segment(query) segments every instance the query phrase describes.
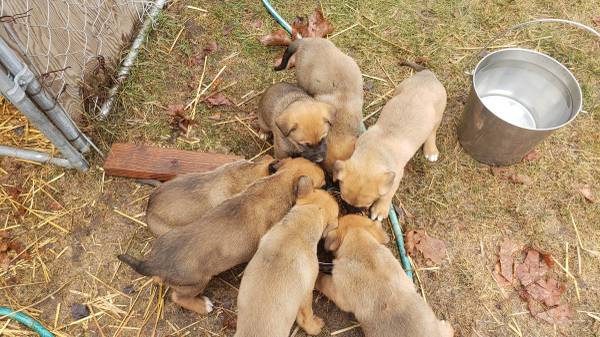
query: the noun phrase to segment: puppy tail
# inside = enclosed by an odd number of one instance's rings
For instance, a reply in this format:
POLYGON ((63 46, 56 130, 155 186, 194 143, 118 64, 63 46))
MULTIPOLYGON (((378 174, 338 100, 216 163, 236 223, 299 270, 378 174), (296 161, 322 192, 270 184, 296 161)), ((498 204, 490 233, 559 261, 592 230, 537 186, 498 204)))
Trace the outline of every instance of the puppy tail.
POLYGON ((280 64, 273 69, 276 71, 280 71, 286 69, 288 65, 289 60, 292 56, 297 50, 300 44, 301 39, 297 39, 290 44, 284 53, 282 60, 280 64))
POLYGON ((146 267, 145 263, 127 254, 121 254, 117 256, 119 260, 128 265, 134 270, 138 273, 145 276, 151 276, 151 275, 146 267))
POLYGON ((427 69, 427 68, 421 65, 411 62, 407 61, 403 61, 400 65, 402 66, 406 66, 410 67, 414 70, 418 72, 422 71, 427 69))

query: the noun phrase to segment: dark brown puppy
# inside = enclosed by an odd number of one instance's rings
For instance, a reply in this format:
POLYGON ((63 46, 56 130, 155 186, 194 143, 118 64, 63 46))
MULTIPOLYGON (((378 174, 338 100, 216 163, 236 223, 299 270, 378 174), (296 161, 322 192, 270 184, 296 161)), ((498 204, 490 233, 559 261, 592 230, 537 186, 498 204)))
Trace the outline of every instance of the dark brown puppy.
POLYGON ((453 337, 454 331, 448 322, 438 320, 432 310, 417 292, 412 282, 406 275, 399 262, 384 244, 389 240, 380 223, 372 221, 366 217, 357 215, 346 215, 340 219, 338 228, 329 232, 326 238, 325 247, 335 252, 334 267, 331 275, 320 275, 317 284, 317 289, 330 299, 342 310, 353 313, 361 325, 366 337, 453 337))
POLYGON ((175 227, 185 225, 200 218, 213 208, 234 195, 241 192, 258 179, 269 176, 269 165, 273 162, 273 158, 267 155, 257 162, 253 162, 246 160, 240 160, 220 167, 212 171, 203 173, 192 173, 179 176, 159 186, 150 196, 146 212, 146 218, 149 230, 158 237, 175 227))
POLYGON ((129 265, 140 274, 154 277, 158 280, 171 285, 173 289, 172 300, 187 309, 203 314, 212 311, 212 303, 207 297, 198 297, 213 276, 251 259, 258 246, 260 239, 272 225, 281 220, 294 204, 296 197, 295 191, 300 183, 312 182, 314 187, 320 187, 325 183, 323 170, 315 164, 303 158, 283 159, 275 174, 258 180, 244 191, 225 201, 201 218, 185 226, 175 228, 157 239, 151 252, 143 262, 128 255, 119 255, 119 259, 129 265), (303 176, 310 178, 299 180, 303 176))
POLYGON ((361 126, 363 98, 363 84, 361 71, 355 61, 336 47, 333 43, 326 39, 320 38, 304 38, 295 40, 286 50, 281 63, 275 70, 285 69, 291 56, 295 55, 296 78, 299 86, 319 101, 329 103, 335 107, 335 116, 327 139, 328 145, 327 156, 322 166, 331 174, 335 160, 345 160, 349 158, 354 150, 355 143, 361 131, 361 126))
POLYGON ((273 85, 263 94, 259 103, 258 121, 261 131, 265 134, 272 131, 274 144, 274 153, 276 158, 296 157, 301 156, 317 163, 324 160, 327 152, 327 138, 334 115, 334 107, 329 104, 316 100, 299 87, 292 84, 282 82, 273 85))
POLYGON ((324 190, 314 190, 310 183, 299 189, 296 204, 285 217, 265 234, 261 240, 258 250, 246 268, 239 291, 237 328, 235 337, 287 337, 295 320, 309 335, 318 335, 324 325, 323 320, 313 314, 312 306, 313 290, 318 274, 317 245, 320 239, 337 226, 339 210, 336 200, 324 190))

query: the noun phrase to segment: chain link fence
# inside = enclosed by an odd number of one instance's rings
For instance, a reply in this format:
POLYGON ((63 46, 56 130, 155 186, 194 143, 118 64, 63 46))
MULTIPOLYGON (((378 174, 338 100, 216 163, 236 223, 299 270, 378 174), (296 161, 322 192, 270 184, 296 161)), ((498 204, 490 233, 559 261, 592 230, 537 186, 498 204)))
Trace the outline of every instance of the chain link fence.
MULTIPOLYGON (((0 92, 38 128, 58 149, 65 158, 53 158, 50 154, 0 146, 0 155, 8 155, 37 161, 52 162, 59 165, 86 170, 87 163, 82 155, 93 145, 79 129, 76 124, 84 112, 97 113, 116 82, 117 69, 123 49, 128 48, 134 40, 134 33, 145 30, 137 27, 146 27, 151 20, 148 13, 152 11, 152 19, 159 12, 153 1, 143 0, 0 0, 0 92)), ((158 0, 162 5, 166 1, 158 0)))

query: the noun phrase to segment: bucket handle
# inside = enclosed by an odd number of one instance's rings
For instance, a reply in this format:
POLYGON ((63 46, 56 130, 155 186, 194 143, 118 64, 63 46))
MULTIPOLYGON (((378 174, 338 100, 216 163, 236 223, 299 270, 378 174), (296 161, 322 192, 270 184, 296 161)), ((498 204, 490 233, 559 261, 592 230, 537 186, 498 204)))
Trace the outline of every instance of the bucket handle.
POLYGON ((541 19, 537 19, 514 25, 503 31, 502 31, 495 36, 487 43, 474 55, 475 57, 482 54, 491 44, 499 38, 505 36, 507 33, 516 29, 520 29, 527 26, 538 23, 562 23, 572 25, 585 30, 591 33, 600 39, 600 33, 592 28, 581 23, 569 20, 564 19, 548 18, 543 18, 541 19))

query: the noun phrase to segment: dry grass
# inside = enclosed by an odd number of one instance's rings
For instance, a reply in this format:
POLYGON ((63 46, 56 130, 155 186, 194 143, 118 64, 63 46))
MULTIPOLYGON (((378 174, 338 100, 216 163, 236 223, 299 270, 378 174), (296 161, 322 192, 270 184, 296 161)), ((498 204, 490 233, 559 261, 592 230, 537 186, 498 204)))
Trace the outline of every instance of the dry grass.
MULTIPOLYGON (((456 132, 470 80, 465 72, 474 66, 477 50, 509 25, 539 17, 564 17, 589 24, 597 5, 593 0, 565 3, 546 0, 508 1, 344 1, 332 0, 320 4, 336 28, 332 40, 358 61, 367 83, 364 114, 372 124, 394 85, 411 73, 398 65, 401 59, 425 58, 447 88, 450 99, 439 136, 442 159, 432 166, 419 154, 411 161, 397 198, 412 215, 403 220, 404 229, 423 228, 448 244, 448 259, 438 268, 426 268, 419 259, 415 261, 427 300, 439 316, 451 321, 460 336, 591 336, 600 334, 600 260, 587 250, 600 251, 600 204, 586 203, 575 186, 587 183, 600 194, 600 82, 599 44, 580 31, 553 25, 535 27, 492 43, 494 47, 521 46, 550 53, 572 69, 584 88, 585 110, 574 123, 553 135, 538 148, 543 157, 536 161, 514 165, 514 171, 532 177, 533 185, 519 185, 491 174, 489 168, 470 159, 456 142, 456 132), (507 236, 549 252, 569 273, 556 266, 555 270, 568 287, 564 298, 577 312, 571 325, 555 327, 532 318, 517 293, 499 288, 491 277, 500 240, 507 236), (573 280, 579 285, 579 298, 573 280)), ((84 174, 31 165, 12 160, 2 160, 0 175, 0 226, 27 247, 27 254, 16 258, 7 270, 0 270, 0 305, 8 305, 34 315, 59 336, 230 336, 241 269, 222 274, 209 285, 208 292, 217 305, 217 311, 201 319, 165 300, 165 291, 120 265, 114 255, 126 251, 147 253, 153 240, 143 225, 145 201, 151 189, 124 179, 105 177, 97 166, 84 174), (71 304, 84 302, 90 309, 90 316, 77 321, 71 314, 71 304)), ((260 5, 229 1, 179 1, 161 16, 155 31, 151 34, 109 120, 86 130, 105 151, 113 141, 145 142, 188 149, 238 153, 250 158, 268 149, 268 145, 256 139, 248 127, 252 126, 257 94, 273 82, 293 79, 293 72, 274 73, 271 68, 281 49, 262 47, 256 40, 276 27, 260 5), (210 108, 199 100, 194 111, 196 123, 188 135, 172 141, 168 105, 189 103, 204 89, 203 97, 219 89, 236 104, 231 107, 210 108), (208 56, 205 71, 202 63, 191 67, 187 61, 210 41, 217 41, 218 50, 208 56)), ((0 121, 0 141, 5 144, 52 150, 22 119, 5 118, 16 114, 4 104, 0 121), (25 126, 25 137, 15 133, 15 127, 25 126)), ((328 321, 323 336, 361 336, 350 316, 342 314, 323 298, 317 299, 317 312, 328 321)), ((315 5, 279 1, 275 4, 286 18, 313 10, 315 5)), ((0 336, 26 336, 22 325, 0 319, 0 336)))

